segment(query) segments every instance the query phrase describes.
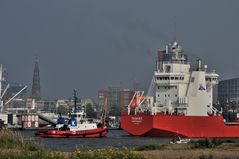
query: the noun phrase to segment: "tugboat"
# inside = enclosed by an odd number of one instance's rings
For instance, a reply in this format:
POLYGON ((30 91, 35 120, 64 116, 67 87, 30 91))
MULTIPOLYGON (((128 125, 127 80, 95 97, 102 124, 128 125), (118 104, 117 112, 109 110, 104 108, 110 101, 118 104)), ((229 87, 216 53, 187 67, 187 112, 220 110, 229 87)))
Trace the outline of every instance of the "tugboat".
POLYGON ((76 102, 77 99, 76 94, 76 90, 74 90, 74 108, 73 112, 69 113, 69 118, 68 122, 64 121, 66 120, 60 116, 54 129, 52 130, 42 130, 38 131, 35 135, 40 137, 51 138, 88 138, 105 137, 108 132, 107 126, 105 126, 104 116, 103 118, 102 116, 102 122, 98 123, 91 119, 86 119, 86 114, 83 107, 81 109, 77 109, 76 102))

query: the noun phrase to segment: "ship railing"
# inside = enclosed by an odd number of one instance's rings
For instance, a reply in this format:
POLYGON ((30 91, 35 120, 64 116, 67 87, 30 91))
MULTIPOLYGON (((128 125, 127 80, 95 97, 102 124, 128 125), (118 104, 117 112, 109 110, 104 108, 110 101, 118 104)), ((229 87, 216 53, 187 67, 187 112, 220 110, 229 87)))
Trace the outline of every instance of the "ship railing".
POLYGON ((158 112, 153 115, 166 116, 185 116, 185 113, 178 113, 180 112, 176 113, 177 112, 170 113, 167 111, 165 112, 158 112))
POLYGON ((141 112, 137 112, 136 114, 132 113, 133 114, 129 114, 126 112, 122 112, 121 114, 122 116, 133 115, 150 115, 165 116, 185 116, 185 113, 177 113, 175 112, 171 113, 171 114, 166 111, 167 112, 157 112, 153 114, 149 111, 145 111, 141 112))
POLYGON ((218 115, 222 114, 222 111, 220 111, 216 108, 212 106, 213 107, 208 107, 208 114, 211 115, 218 115))
POLYGON ((135 92, 131 100, 130 101, 130 102, 127 107, 128 109, 128 114, 130 114, 131 110, 131 106, 132 108, 133 109, 134 109, 136 115, 137 111, 139 111, 139 108, 144 101, 145 101, 144 92, 145 91, 135 91, 135 92))
POLYGON ((183 61, 179 60, 181 61, 171 60, 173 61, 163 61, 164 64, 170 64, 174 63, 179 64, 190 64, 190 62, 183 61))

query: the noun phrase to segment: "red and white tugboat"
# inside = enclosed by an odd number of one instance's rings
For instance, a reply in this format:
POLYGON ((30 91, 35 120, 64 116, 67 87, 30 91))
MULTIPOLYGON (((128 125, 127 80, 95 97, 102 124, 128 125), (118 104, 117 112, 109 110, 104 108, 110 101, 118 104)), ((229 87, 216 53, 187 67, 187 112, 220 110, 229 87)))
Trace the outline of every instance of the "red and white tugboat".
POLYGON ((79 109, 77 109, 76 104, 76 91, 74 91, 74 97, 75 103, 74 110, 69 116, 70 120, 69 118, 68 124, 65 124, 65 120, 64 119, 60 117, 54 130, 43 130, 36 132, 35 136, 50 138, 88 138, 105 137, 108 132, 108 130, 104 123, 104 121, 101 122, 103 123, 98 123, 91 119, 86 119, 86 114, 83 108, 79 109))

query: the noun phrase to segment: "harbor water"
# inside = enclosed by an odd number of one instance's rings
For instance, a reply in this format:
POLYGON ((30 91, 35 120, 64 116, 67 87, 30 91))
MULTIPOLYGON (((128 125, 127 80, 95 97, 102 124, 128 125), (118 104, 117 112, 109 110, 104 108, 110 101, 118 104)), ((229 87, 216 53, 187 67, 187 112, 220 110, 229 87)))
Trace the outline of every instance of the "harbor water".
POLYGON ((69 151, 73 151, 77 148, 86 150, 103 148, 112 147, 119 147, 117 148, 126 147, 128 148, 151 144, 165 144, 170 142, 170 139, 167 138, 139 137, 132 136, 128 134, 122 130, 109 130, 109 132, 106 137, 102 138, 43 138, 35 137, 34 133, 36 132, 34 131, 20 131, 20 132, 26 140, 30 140, 41 145, 42 146, 50 150, 69 151))

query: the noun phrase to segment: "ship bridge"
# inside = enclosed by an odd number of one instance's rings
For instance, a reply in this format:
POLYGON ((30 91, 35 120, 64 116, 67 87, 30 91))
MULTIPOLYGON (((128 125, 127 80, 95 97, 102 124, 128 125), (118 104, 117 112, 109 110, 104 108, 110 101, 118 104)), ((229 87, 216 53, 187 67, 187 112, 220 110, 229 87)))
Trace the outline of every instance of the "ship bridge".
POLYGON ((145 107, 143 102, 142 106, 135 109, 135 112, 139 111, 144 112, 150 111, 152 115, 153 114, 161 113, 172 114, 183 114, 189 116, 208 116, 208 114, 216 114, 219 112, 214 108, 212 104, 213 94, 213 86, 218 83, 218 75, 215 71, 209 72, 207 69, 207 65, 204 65, 202 60, 200 59, 197 60, 197 69, 191 71, 187 56, 183 52, 182 46, 175 41, 166 46, 164 50, 158 50, 158 55, 156 69, 154 72, 153 78, 148 91, 147 96, 145 99, 145 107))

